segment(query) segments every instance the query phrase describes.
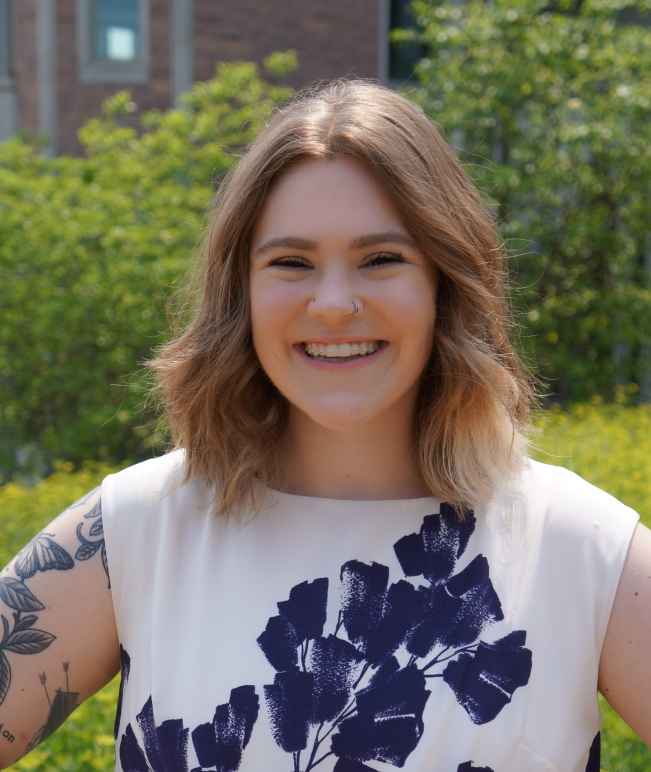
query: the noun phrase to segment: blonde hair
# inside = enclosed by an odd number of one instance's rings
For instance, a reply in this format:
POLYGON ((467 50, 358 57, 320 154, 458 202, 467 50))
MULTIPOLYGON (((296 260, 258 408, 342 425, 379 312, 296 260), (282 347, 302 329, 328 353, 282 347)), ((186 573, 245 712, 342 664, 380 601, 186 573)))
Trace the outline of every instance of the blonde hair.
POLYGON ((495 220, 434 123, 410 100, 372 80, 341 78, 306 88, 277 110, 244 155, 221 181, 199 252, 199 261, 181 292, 182 310, 172 315, 176 325, 172 338, 145 365, 156 375, 152 393, 171 432, 173 449, 185 449, 185 482, 198 477, 215 486, 214 513, 223 515, 244 505, 246 499, 256 509, 256 481, 272 487, 279 474, 277 447, 289 415, 287 402, 263 371, 252 345, 248 272, 252 231, 272 183, 295 161, 349 156, 364 162, 391 198, 412 237, 435 267, 438 278, 433 352, 422 376, 414 418, 415 453, 422 479, 433 496, 453 504, 461 520, 465 510, 488 500, 522 467, 527 452, 530 409, 536 398, 532 378, 511 346, 509 335, 514 325, 507 296, 506 253, 498 238, 495 220))

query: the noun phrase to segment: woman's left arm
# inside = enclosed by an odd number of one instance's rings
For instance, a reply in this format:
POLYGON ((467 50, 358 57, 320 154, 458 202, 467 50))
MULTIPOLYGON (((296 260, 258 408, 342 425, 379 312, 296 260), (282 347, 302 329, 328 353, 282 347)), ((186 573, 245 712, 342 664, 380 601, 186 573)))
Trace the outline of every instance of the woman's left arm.
POLYGON ((599 690, 613 708, 651 749, 651 530, 639 522, 633 535, 614 601, 601 653, 598 684, 599 690))

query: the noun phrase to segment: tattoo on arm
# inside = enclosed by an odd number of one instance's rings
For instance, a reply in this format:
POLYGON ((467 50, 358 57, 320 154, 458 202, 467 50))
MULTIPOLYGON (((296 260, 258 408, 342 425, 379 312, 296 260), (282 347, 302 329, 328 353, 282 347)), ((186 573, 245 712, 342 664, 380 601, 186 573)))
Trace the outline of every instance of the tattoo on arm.
POLYGON ((70 690, 69 677, 69 663, 63 662, 63 668, 65 675, 65 688, 57 688, 53 698, 47 688, 47 676, 43 672, 39 677, 40 681, 43 686, 49 707, 49 713, 45 723, 34 736, 27 747, 27 753, 58 729, 79 704, 79 693, 70 690))
POLYGON ((6 726, 3 722, 0 722, 0 737, 5 740, 11 743, 15 742, 15 736, 6 726))
MULTIPOLYGON (((53 563, 55 551, 61 570, 70 569, 74 564, 68 553, 51 539, 50 535, 43 533, 34 538, 17 557, 14 563, 14 570, 19 578, 5 576, 0 578, 0 600, 12 610, 13 627, 3 613, 0 615, 4 632, 0 641, 0 706, 5 700, 11 684, 11 666, 6 653, 27 655, 41 653, 57 638, 49 632, 33 627, 39 618, 36 612, 44 610, 45 606, 28 588, 25 580, 44 568, 38 568, 39 548, 44 545, 49 549, 49 542, 55 545, 56 551, 52 550, 48 559, 53 563)), ((49 564, 50 569, 56 567, 49 564)))
POLYGON ((99 498, 92 509, 88 513, 84 515, 84 520, 78 524, 76 531, 80 544, 74 556, 78 560, 87 560, 91 558, 99 551, 106 576, 109 590, 111 586, 104 537, 101 504, 101 499, 99 498), (88 538, 83 535, 83 529, 86 524, 86 520, 93 521, 88 531, 88 538))
MULTIPOLYGON (((53 570, 71 570, 74 566, 74 561, 69 552, 54 540, 54 534, 42 530, 17 555, 11 567, 17 577, 10 577, 6 569, 0 576, 0 600, 12 610, 13 625, 4 614, 0 614, 3 631, 0 641, 0 706, 5 700, 11 684, 11 666, 7 653, 27 655, 40 653, 50 646, 56 638, 52 633, 33 627, 38 620, 38 613, 46 608, 25 583, 38 572, 53 570)), ((76 533, 80 544, 74 556, 79 561, 88 560, 99 551, 110 590, 110 583, 103 530, 101 507, 101 498, 77 525, 76 533), (87 536, 82 533, 85 525, 90 525, 87 536)), ((50 715, 36 742, 37 744, 57 728, 77 705, 78 694, 69 690, 68 681, 68 663, 63 663, 66 676, 66 690, 57 689, 53 700, 48 696, 45 673, 40 677, 50 704, 50 715)), ((97 487, 69 507, 69 509, 81 506, 96 492, 97 487)))

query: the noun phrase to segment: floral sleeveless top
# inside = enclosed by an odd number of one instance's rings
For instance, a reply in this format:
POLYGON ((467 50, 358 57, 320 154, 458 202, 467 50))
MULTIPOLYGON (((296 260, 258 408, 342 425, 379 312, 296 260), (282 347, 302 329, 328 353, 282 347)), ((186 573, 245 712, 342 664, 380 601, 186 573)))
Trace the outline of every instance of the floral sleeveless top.
POLYGON ((458 519, 448 503, 432 498, 360 501, 305 497, 260 487, 265 505, 256 516, 218 517, 210 512, 212 488, 198 481, 183 484, 184 451, 178 450, 106 476, 100 489, 107 558, 122 657, 122 679, 115 721, 116 769, 122 772, 387 772, 398 769, 414 772, 600 772, 600 720, 597 696, 599 659, 614 597, 639 514, 568 470, 530 460, 522 473, 488 504, 458 519))

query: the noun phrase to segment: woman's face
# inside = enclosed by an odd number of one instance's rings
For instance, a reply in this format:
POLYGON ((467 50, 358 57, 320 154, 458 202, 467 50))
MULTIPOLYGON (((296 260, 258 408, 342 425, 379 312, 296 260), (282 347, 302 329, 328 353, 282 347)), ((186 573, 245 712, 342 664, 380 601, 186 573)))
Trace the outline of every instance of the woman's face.
POLYGON ((433 268, 411 240, 390 200, 362 163, 350 158, 338 157, 333 160, 304 160, 289 168, 273 186, 254 229, 250 257, 250 287, 253 345, 264 371, 290 404, 316 423, 331 430, 352 429, 397 410, 409 415, 417 394, 419 378, 431 354, 435 316, 435 282, 433 268), (347 364, 338 359, 324 361, 309 358, 303 348, 304 342, 331 341, 386 341, 386 345, 377 352, 347 364), (375 234, 390 234, 371 244, 360 246, 351 242, 375 234), (291 240, 290 244, 265 247, 270 241, 291 240), (361 311, 352 315, 354 299, 361 311))

